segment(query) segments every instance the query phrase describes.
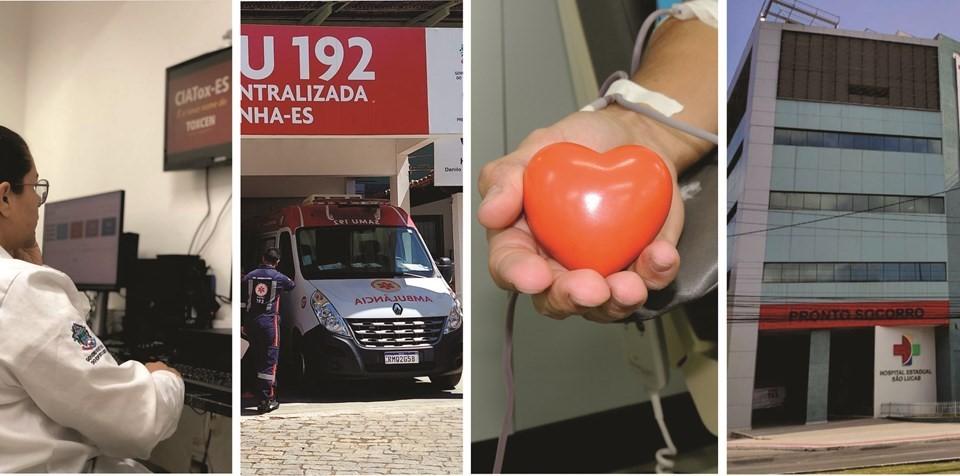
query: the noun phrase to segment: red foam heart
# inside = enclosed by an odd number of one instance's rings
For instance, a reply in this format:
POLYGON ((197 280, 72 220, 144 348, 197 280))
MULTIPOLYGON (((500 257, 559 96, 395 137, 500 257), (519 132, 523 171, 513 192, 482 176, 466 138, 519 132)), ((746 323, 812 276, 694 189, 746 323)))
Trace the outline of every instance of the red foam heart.
POLYGON ((533 236, 548 254, 567 269, 594 269, 604 277, 627 268, 654 239, 663 225, 669 212, 673 192, 672 177, 667 166, 657 154, 641 146, 622 146, 601 154, 589 148, 574 143, 556 143, 543 148, 529 161, 524 174, 524 212, 533 236))

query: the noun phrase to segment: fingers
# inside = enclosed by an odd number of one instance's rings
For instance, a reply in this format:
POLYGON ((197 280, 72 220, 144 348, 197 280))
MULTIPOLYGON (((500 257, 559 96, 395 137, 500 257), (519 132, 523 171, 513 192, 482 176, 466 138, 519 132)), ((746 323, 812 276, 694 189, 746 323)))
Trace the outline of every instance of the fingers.
POLYGON ((555 280, 546 292, 532 296, 533 303, 537 311, 546 316, 557 319, 562 319, 575 314, 586 314, 590 309, 601 306, 610 299, 610 288, 605 280, 600 274, 593 270, 584 269, 571 271, 565 271, 561 269, 555 275, 555 280))
POLYGON ((606 280, 611 292, 611 298, 603 307, 603 316, 606 317, 605 322, 614 321, 624 319, 646 302, 648 295, 646 285, 639 275, 631 271, 625 271, 609 275, 606 280))
POLYGON ((523 188, 523 173, 527 163, 540 148, 563 139, 562 133, 554 128, 537 129, 527 136, 514 152, 487 164, 482 168, 478 182, 478 190, 483 200, 478 208, 477 217, 480 224, 489 229, 501 229, 509 226, 518 219, 522 210, 523 188))
POLYGON ((523 186, 523 175, 524 165, 512 160, 508 160, 508 157, 489 163, 482 168, 478 184, 480 193, 483 198, 477 212, 477 217, 480 224, 489 229, 501 229, 510 226, 520 215, 522 208, 523 186))
POLYGON ((648 290, 661 290, 668 286, 675 278, 679 271, 680 259, 676 246, 682 233, 684 221, 684 213, 683 202, 678 189, 675 185, 669 214, 656 239, 645 248, 632 267, 643 280, 648 290))
POLYGON ((676 277, 680 264, 680 257, 674 245, 666 240, 658 239, 649 245, 641 254, 633 268, 642 279, 648 289, 661 290, 668 286, 676 277))
POLYGON ((663 240, 669 243, 675 247, 677 244, 682 233, 685 218, 683 201, 678 187, 675 180, 670 210, 666 219, 656 239, 663 240))
POLYGON ((528 232, 521 228, 513 227, 507 229, 488 232, 489 258, 489 271, 498 287, 527 294, 540 294, 549 287, 553 280, 553 275, 545 259, 538 254, 535 242, 528 232))

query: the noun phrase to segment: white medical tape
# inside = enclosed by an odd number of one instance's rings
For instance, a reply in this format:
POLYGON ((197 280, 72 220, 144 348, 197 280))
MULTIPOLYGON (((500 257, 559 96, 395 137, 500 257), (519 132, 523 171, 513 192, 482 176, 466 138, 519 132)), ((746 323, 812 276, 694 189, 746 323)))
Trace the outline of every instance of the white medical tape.
POLYGON ((687 20, 695 18, 708 25, 714 28, 718 28, 718 13, 716 0, 693 0, 674 5, 671 9, 673 17, 682 20, 687 20))
MULTIPOLYGON (((675 115, 683 110, 683 105, 671 98, 655 91, 651 91, 630 80, 624 79, 619 79, 611 84, 604 96, 619 94, 627 101, 633 103, 646 104, 658 112, 668 117, 675 115)), ((592 104, 581 109, 581 111, 593 112, 598 109, 592 104)))

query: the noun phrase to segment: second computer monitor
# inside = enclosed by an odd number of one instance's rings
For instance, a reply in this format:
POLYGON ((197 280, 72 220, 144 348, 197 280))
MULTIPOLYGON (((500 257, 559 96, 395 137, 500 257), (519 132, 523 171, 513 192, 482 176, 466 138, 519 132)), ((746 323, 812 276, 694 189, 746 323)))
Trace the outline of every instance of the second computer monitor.
POLYGON ((119 288, 118 280, 120 256, 120 240, 123 229, 124 191, 106 193, 45 204, 43 243, 42 247, 44 263, 67 274, 81 290, 114 290, 119 288))

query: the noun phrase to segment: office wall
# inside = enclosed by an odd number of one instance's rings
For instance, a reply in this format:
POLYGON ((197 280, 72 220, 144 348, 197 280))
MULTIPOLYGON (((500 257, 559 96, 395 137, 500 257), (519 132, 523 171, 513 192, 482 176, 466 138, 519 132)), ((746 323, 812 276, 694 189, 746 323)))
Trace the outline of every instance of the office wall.
MULTIPOLYGON (((33 151, 41 176, 51 181, 50 201, 121 189, 126 191, 125 230, 140 233, 140 257, 187 253, 192 236, 206 212, 204 171, 163 172, 165 71, 166 67, 228 45, 222 37, 231 27, 231 2, 219 1, 102 3, 68 2, 34 4, 23 32, 27 47, 26 74, 16 78, 25 83, 24 134, 33 151)), ((231 277, 231 212, 227 210, 203 255, 217 277, 217 293, 229 296, 231 277)), ((231 169, 222 167, 211 169, 209 184, 212 222, 231 192, 231 169)), ((218 313, 215 326, 230 327, 230 306, 223 306, 218 313)), ((4 47, 4 58, 11 51, 4 47)))
POLYGON ((26 63, 28 48, 28 44, 26 40, 27 24, 30 16, 30 9, 28 5, 20 3, 5 3, 0 6, 0 51, 4 51, 0 56, 0 125, 22 133, 25 109, 24 96, 26 81, 26 63))

